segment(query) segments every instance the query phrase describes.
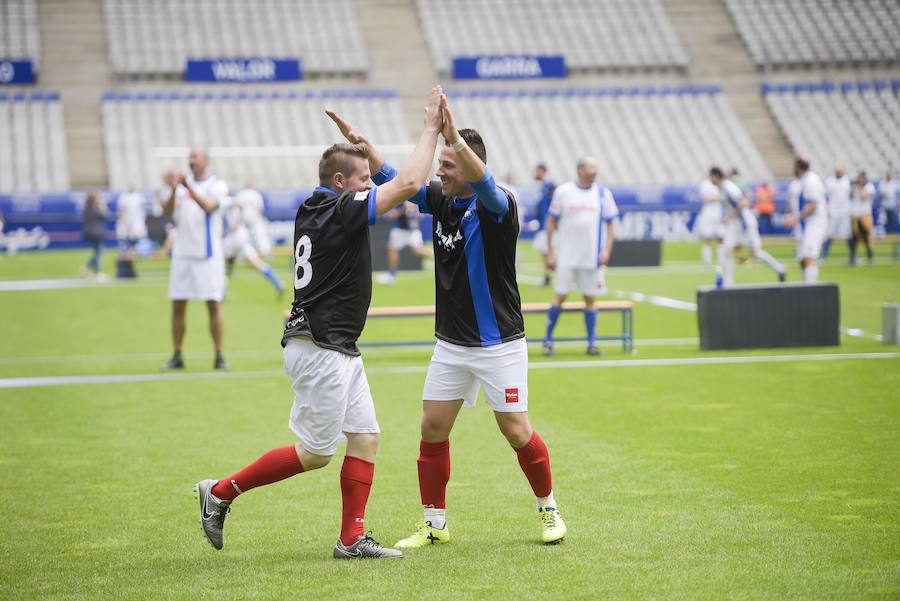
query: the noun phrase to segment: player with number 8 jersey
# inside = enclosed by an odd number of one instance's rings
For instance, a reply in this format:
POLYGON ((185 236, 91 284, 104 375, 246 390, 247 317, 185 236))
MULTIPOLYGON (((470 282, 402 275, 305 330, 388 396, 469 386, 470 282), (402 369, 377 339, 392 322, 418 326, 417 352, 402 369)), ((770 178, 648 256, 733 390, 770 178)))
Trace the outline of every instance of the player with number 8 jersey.
MULTIPOLYGON (((203 480, 196 485, 202 527, 211 545, 221 550, 224 521, 234 498, 250 489, 328 465, 342 439, 348 444, 340 476, 343 509, 340 535, 331 555, 340 559, 386 558, 403 557, 401 552, 383 547, 364 531, 364 514, 372 483, 380 430, 362 361, 356 342, 364 326, 371 297, 371 259, 368 228, 380 216, 416 194, 431 165, 442 124, 442 105, 446 102, 440 87, 434 87, 425 110, 425 125, 419 140, 397 179, 373 188, 368 161, 369 147, 365 144, 335 144, 325 151, 319 163, 319 187, 299 206, 295 220, 294 251, 294 302, 282 339, 285 372, 291 378, 294 400, 288 425, 300 442, 271 450, 251 464, 227 478, 203 480)), ((329 110, 328 114, 340 127, 345 122, 329 110)), ((317 520, 313 507, 306 513, 317 520)))

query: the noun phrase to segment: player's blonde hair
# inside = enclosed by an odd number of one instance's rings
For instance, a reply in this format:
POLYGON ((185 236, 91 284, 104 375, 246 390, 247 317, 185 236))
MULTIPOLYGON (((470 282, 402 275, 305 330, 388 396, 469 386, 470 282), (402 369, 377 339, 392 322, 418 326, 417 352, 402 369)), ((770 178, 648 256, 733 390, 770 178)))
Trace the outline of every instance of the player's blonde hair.
POLYGON ((350 157, 368 159, 368 147, 364 144, 359 144, 337 143, 325 150, 320 160, 318 169, 319 173, 319 182, 321 186, 328 186, 336 173, 341 173, 346 176, 350 176, 353 172, 354 164, 350 157))

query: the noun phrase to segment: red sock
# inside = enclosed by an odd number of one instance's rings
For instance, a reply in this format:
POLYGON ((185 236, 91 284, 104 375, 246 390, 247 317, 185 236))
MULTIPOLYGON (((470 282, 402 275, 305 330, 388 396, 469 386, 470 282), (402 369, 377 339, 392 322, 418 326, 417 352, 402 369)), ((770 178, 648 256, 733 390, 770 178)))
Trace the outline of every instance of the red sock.
POLYGON ((353 456, 345 456, 341 471, 340 481, 342 496, 342 521, 340 539, 344 545, 352 545, 365 533, 364 522, 365 510, 373 480, 375 464, 353 456))
POLYGON ((212 494, 221 500, 232 500, 240 494, 257 487, 273 483, 290 477, 304 471, 304 468, 297 455, 294 444, 270 450, 254 462, 231 476, 221 480, 213 487, 212 494))
POLYGON ((417 461, 421 501, 424 506, 445 509, 446 505, 445 500, 446 487, 450 477, 450 444, 449 440, 439 443, 420 442, 420 455, 417 461))
POLYGON ((545 444, 536 431, 535 431, 527 444, 521 448, 514 448, 521 468, 525 474, 536 496, 543 497, 549 496, 552 491, 552 482, 548 450, 545 444))

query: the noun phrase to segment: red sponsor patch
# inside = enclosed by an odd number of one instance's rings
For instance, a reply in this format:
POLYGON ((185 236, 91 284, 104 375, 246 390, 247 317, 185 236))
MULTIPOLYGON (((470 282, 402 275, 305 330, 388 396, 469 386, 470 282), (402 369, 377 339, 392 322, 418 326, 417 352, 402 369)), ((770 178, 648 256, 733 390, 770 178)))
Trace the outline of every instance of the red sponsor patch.
POLYGON ((517 403, 519 400, 519 393, 518 388, 505 388, 505 397, 506 403, 517 403))

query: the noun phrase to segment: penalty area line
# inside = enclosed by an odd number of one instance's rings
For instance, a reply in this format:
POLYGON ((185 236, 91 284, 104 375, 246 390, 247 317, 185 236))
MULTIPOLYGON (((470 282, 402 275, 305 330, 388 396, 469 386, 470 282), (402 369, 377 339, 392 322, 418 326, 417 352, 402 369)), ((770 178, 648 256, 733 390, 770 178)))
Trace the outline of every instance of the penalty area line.
MULTIPOLYGON (((884 352, 880 353, 836 353, 709 357, 572 361, 549 361, 531 362, 528 367, 532 370, 635 367, 680 366, 767 363, 776 363, 816 361, 859 360, 879 360, 900 358, 900 352, 884 352)), ((0 389, 32 388, 71 385, 87 385, 179 381, 283 377, 283 372, 278 370, 243 372, 201 372, 195 373, 80 375, 10 378, 0 379, 0 389)), ((370 367, 365 370, 369 373, 417 374, 427 372, 427 365, 370 367)))

